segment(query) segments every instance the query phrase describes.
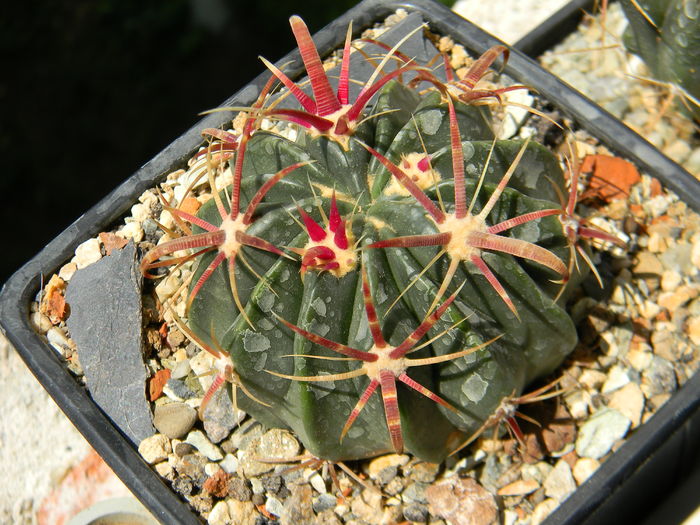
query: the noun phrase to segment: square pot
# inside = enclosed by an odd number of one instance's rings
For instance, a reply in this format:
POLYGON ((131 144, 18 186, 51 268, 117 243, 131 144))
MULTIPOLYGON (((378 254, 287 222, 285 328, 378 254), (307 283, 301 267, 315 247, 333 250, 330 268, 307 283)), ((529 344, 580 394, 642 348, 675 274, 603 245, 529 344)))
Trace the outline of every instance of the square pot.
MULTIPOLYGON (((144 191, 158 183, 169 173, 183 166, 202 143, 200 129, 220 126, 234 118, 233 113, 221 112, 209 115, 186 132, 74 223, 24 266, 5 284, 0 295, 0 320, 4 331, 30 369, 73 423, 115 472, 154 515, 165 523, 200 523, 199 519, 142 459, 134 447, 95 404, 84 387, 78 384, 52 348, 33 329, 29 320, 31 302, 39 290, 40 276, 53 274, 70 258, 79 244, 105 230, 126 213, 144 191)), ((627 481, 641 478, 632 477, 651 457, 665 469, 652 473, 657 482, 675 477, 680 463, 689 457, 681 455, 700 434, 700 398, 700 374, 696 374, 653 418, 650 424, 646 424, 549 518, 551 523, 583 523, 597 508, 602 520, 622 517, 618 507, 613 514, 608 509, 619 493, 638 494, 639 486, 627 481)), ((513 51, 505 71, 509 76, 531 87, 616 153, 627 158, 675 192, 693 209, 700 212, 700 183, 599 107, 566 86, 518 51, 513 51)), ((450 36, 477 56, 500 42, 432 0, 393 1, 365 0, 316 34, 314 39, 321 54, 325 55, 342 45, 348 23, 352 20, 355 35, 401 8, 420 13, 434 32, 450 36)), ((222 106, 247 106, 253 102, 269 75, 265 72, 225 102, 222 106)), ((295 50, 277 64, 294 62, 286 70, 292 79, 304 70, 295 50)))

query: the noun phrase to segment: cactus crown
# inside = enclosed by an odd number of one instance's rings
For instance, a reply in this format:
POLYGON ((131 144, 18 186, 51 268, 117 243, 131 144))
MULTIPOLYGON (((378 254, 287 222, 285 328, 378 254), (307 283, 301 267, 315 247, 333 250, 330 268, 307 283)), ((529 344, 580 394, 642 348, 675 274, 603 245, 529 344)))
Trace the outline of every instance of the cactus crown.
MULTIPOLYGON (((558 201, 568 191, 559 161, 545 148, 529 140, 496 140, 488 103, 499 103, 510 89, 483 89, 478 83, 498 56, 508 57, 505 48, 494 48, 478 59, 459 80, 449 67, 443 77, 390 44, 368 41, 360 54, 352 51, 350 27, 338 71, 326 71, 302 19, 293 16, 290 22, 309 76, 311 92, 265 60, 273 76, 254 105, 245 111, 238 131, 205 130, 209 145, 200 156, 214 194, 195 216, 171 207, 186 235, 162 243, 143 258, 142 270, 196 259, 196 270, 189 291, 186 332, 217 357, 221 370, 213 390, 226 380, 242 387, 235 395, 240 406, 266 425, 293 428, 310 453, 329 460, 355 459, 405 449, 426 460, 439 461, 487 423, 505 401, 515 399, 529 382, 554 370, 577 342, 573 323, 557 301, 558 291, 575 271, 574 235, 596 237, 574 220, 572 195, 567 206, 558 201), (288 108, 291 97, 272 98, 268 93, 277 80, 299 104, 288 108), (232 173, 229 186, 216 188, 216 173, 232 173), (356 64, 374 66, 370 75, 356 76, 356 64)), ((426 43, 416 30, 399 43, 414 38, 426 43)))

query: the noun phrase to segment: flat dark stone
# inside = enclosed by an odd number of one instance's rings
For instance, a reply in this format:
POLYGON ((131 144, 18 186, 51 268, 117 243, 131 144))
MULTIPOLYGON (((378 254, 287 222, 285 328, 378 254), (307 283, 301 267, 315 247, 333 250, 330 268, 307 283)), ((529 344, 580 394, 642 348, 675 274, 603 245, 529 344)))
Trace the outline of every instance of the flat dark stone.
POLYGON ((135 245, 131 242, 122 249, 75 273, 69 282, 66 297, 71 313, 67 323, 71 337, 77 346, 80 360, 91 396, 112 421, 136 444, 154 434, 149 402, 146 398, 147 371, 143 358, 141 289, 142 277, 138 267, 135 245))

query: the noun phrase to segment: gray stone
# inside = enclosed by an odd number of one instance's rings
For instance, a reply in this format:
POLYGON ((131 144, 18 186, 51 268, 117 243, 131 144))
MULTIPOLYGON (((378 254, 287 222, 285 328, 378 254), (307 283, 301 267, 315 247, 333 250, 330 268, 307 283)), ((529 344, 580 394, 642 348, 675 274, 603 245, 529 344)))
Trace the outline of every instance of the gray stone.
POLYGON ((655 355, 652 360, 648 368, 642 373, 642 389, 647 399, 659 394, 669 393, 673 392, 677 388, 677 384, 675 372, 673 364, 669 361, 661 357, 655 355))
POLYGON ((428 483, 414 482, 409 484, 408 484, 402 493, 402 500, 406 503, 419 503, 426 504, 428 501, 425 493, 428 483))
POLYGON ((253 492, 247 480, 242 479, 238 477, 233 477, 229 480, 228 493, 229 497, 233 498, 239 501, 250 501, 253 495, 253 492))
POLYGON ((263 435, 263 428, 261 424, 252 419, 248 419, 241 424, 232 434, 229 443, 230 448, 234 450, 242 449, 246 449, 251 442, 263 435))
POLYGON ((147 370, 143 360, 141 289, 142 279, 136 258, 136 247, 132 242, 123 248, 76 272, 69 283, 65 297, 71 309, 71 314, 67 322, 72 338, 78 347, 79 357, 92 398, 116 425, 136 444, 154 433, 149 403, 146 397, 147 370))
POLYGON ((163 391, 168 398, 178 401, 182 401, 196 397, 196 393, 191 390, 182 380, 170 378, 165 385, 163 391))
POLYGON ((204 412, 203 417, 204 430, 209 438, 213 443, 218 443, 225 439, 230 435, 231 431, 241 420, 246 414, 240 411, 235 411, 233 405, 228 388, 219 388, 214 394, 207 405, 204 412))
POLYGON ((337 503, 336 498, 334 495, 328 493, 324 493, 313 499, 313 509, 316 513, 320 513, 326 510, 335 508, 337 503))
POLYGON ((193 408, 186 404, 177 402, 178 403, 171 403, 155 406, 153 422, 158 431, 171 439, 177 439, 186 435, 192 428, 197 418, 197 413, 193 408))
POLYGON ((618 411, 610 408, 605 408, 600 410, 588 419, 580 429, 576 443, 576 452, 581 457, 586 457, 595 459, 599 459, 606 455, 617 441, 625 436, 631 424, 631 420, 618 411))
POLYGON ((415 504, 411 504, 403 507, 403 514, 405 519, 412 522, 423 523, 427 521, 429 513, 427 508, 425 505, 415 504))

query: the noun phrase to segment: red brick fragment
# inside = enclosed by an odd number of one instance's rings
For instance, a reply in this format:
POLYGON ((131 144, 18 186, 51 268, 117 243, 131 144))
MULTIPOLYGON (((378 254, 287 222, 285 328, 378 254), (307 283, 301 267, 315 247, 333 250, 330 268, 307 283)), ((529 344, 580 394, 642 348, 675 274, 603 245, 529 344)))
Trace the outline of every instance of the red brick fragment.
POLYGON ((168 369, 162 369, 155 373, 151 378, 149 382, 149 395, 150 401, 154 401, 160 397, 163 392, 163 388, 171 376, 171 371, 168 369))
POLYGON ((641 180, 639 173, 633 164, 621 158, 607 155, 588 155, 583 160, 581 168, 582 173, 592 173, 587 194, 607 202, 617 199, 622 199, 626 198, 632 186, 641 180))
POLYGON ((203 489, 210 494, 219 498, 225 498, 228 493, 228 483, 231 476, 223 470, 219 470, 206 480, 203 485, 203 489))
POLYGON ((101 242, 104 247, 106 255, 110 256, 113 251, 121 249, 128 243, 128 240, 113 233, 109 232, 101 232, 98 236, 101 242))

